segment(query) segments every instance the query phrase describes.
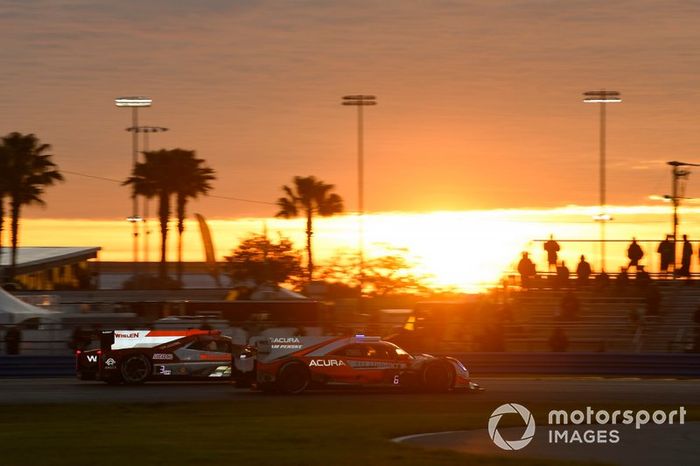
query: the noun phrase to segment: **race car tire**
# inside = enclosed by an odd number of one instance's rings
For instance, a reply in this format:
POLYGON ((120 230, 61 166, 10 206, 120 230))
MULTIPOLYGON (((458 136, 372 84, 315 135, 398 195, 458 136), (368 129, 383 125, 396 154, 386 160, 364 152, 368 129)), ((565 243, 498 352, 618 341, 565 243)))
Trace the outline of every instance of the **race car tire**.
POLYGON ((148 358, 142 354, 138 354, 126 358, 120 365, 120 371, 122 380, 127 384, 143 384, 151 373, 151 364, 148 358))
POLYGON ((454 381, 454 370, 446 364, 442 362, 435 362, 426 365, 422 372, 421 382, 423 390, 430 392, 447 392, 453 387, 454 381))
POLYGON ((291 361, 282 366, 279 371, 277 377, 276 384, 280 392, 287 394, 298 394, 304 391, 309 386, 310 380, 310 376, 309 371, 305 364, 299 361, 291 361))

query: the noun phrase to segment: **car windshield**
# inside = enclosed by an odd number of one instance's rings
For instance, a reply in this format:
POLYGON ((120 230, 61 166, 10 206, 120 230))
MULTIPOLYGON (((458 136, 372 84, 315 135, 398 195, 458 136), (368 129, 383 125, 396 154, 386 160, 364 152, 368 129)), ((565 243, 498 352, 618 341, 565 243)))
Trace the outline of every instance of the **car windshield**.
POLYGON ((412 359, 413 357, 411 355, 401 348, 397 346, 395 346, 396 355, 401 359, 412 359))

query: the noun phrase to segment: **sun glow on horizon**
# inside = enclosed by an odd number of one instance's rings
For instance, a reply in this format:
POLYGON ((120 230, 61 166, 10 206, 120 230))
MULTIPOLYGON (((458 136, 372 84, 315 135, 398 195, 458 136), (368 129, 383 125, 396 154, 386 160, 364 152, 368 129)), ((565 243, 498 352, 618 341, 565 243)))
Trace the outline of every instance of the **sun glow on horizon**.
MULTIPOLYGON (((598 206, 569 206, 554 209, 508 209, 475 211, 440 211, 425 213, 403 213, 397 212, 369 214, 365 217, 365 254, 368 259, 390 254, 402 254, 414 266, 413 273, 427 276, 428 285, 454 288, 468 292, 478 291, 497 284, 507 270, 513 271, 522 251, 529 251, 541 271, 546 267, 541 243, 534 241, 548 238, 551 233, 559 240, 574 239, 598 240, 600 227, 591 218, 598 210, 598 206)), ((106 220, 24 219, 21 228, 21 246, 102 246, 100 258, 105 261, 131 261, 131 228, 126 221, 106 220)), ((614 218, 607 226, 607 238, 620 241, 608 245, 607 272, 614 272, 626 262, 625 253, 627 242, 634 236, 647 242, 642 244, 646 254, 644 261, 650 266, 656 266, 655 242, 670 230, 670 209, 666 206, 610 206, 608 210, 614 218)), ((289 237, 303 253, 305 242, 305 219, 244 218, 234 220, 212 219, 208 222, 212 232, 217 258, 222 261, 248 234, 266 231, 274 239, 280 234, 289 237)), ((319 267, 340 253, 354 255, 358 249, 358 218, 354 215, 348 214, 335 217, 314 219, 314 253, 319 267)), ((560 257, 574 271, 580 254, 585 254, 595 270, 599 270, 599 246, 595 243, 568 243, 564 240, 560 257)), ((204 257, 198 226, 195 221, 187 221, 184 239, 184 258, 188 261, 203 261, 204 257)), ((700 208, 689 207, 681 210, 681 234, 700 235, 697 219, 700 208)), ((149 223, 149 260, 158 261, 159 229, 156 220, 149 223)), ((170 260, 175 260, 176 232, 173 222, 170 226, 168 246, 170 260)), ((143 231, 141 239, 143 257, 143 231)))

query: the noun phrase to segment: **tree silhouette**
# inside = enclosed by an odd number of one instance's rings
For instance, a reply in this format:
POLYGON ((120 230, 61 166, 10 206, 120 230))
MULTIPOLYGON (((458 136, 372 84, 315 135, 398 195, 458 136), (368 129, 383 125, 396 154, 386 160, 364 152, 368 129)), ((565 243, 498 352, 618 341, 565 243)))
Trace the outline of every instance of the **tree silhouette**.
POLYGON ((176 212, 178 220, 178 280, 182 277, 182 235, 184 231, 184 221, 188 199, 195 198, 200 194, 205 194, 212 189, 210 182, 215 179, 213 169, 202 166, 205 160, 196 158, 194 151, 180 149, 162 150, 144 152, 144 162, 137 163, 131 176, 122 184, 134 186, 134 195, 140 195, 150 198, 157 197, 161 239, 159 277, 164 280, 167 276, 167 248, 168 226, 171 215, 171 197, 176 196, 176 212))
POLYGON ((212 189, 211 181, 215 180, 214 170, 203 165, 206 160, 197 158, 194 151, 180 150, 172 151, 172 155, 175 159, 176 163, 176 178, 177 182, 175 190, 177 223, 178 236, 177 259, 177 276, 178 280, 182 280, 182 250, 183 248, 182 239, 185 227, 184 222, 186 215, 186 208, 189 198, 195 199, 201 194, 205 195, 212 189))
POLYGON ((312 251, 313 219, 314 215, 329 216, 343 212, 343 201, 339 195, 331 192, 335 186, 331 184, 327 184, 313 176, 304 177, 296 176, 293 180, 293 187, 286 186, 281 187, 286 195, 277 200, 277 204, 280 209, 275 217, 288 218, 298 217, 301 213, 306 217, 307 255, 308 261, 307 266, 308 280, 313 281, 313 260, 312 251))
POLYGON ((168 225, 171 213, 170 206, 170 197, 176 191, 177 181, 175 177, 177 170, 176 164, 171 150, 160 149, 162 150, 144 152, 144 162, 138 162, 133 169, 132 175, 122 185, 134 185, 133 195, 141 195, 158 198, 158 214, 160 226, 161 242, 159 272, 159 277, 164 281, 167 277, 167 247, 168 225))
POLYGON ((294 249, 292 242, 287 238, 281 236, 278 242, 274 242, 264 235, 254 234, 243 240, 230 256, 226 256, 227 266, 227 273, 233 282, 252 280, 257 285, 265 283, 273 283, 278 284, 286 282, 295 282, 297 277, 301 277, 303 273, 300 253, 294 249))
MULTIPOLYGON (((400 253, 392 252, 392 253, 372 258, 365 262, 364 275, 364 281, 365 285, 364 292, 371 296, 422 295, 447 291, 436 287, 428 287, 427 284, 432 277, 426 274, 417 274, 410 260, 400 253)), ((330 284, 342 284, 348 287, 348 291, 353 290, 356 296, 359 294, 359 288, 349 288, 359 272, 359 266, 353 254, 349 253, 341 253, 326 261, 320 269, 319 277, 330 284)))
POLYGON ((16 266, 16 258, 19 241, 19 227, 22 206, 33 204, 46 205, 42 198, 46 187, 64 179, 51 159, 52 155, 47 153, 52 147, 48 144, 42 144, 34 134, 24 134, 13 132, 3 137, 0 143, 2 150, 0 155, 4 160, 0 176, 0 185, 4 193, 9 199, 11 218, 11 262, 8 279, 14 277, 16 266))

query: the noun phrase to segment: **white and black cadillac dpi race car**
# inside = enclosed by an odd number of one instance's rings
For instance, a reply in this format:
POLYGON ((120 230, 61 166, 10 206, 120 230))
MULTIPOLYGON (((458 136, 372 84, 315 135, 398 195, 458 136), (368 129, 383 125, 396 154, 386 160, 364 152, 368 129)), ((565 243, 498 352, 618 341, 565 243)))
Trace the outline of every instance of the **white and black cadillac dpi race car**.
POLYGON ((111 384, 139 384, 151 380, 214 380, 231 379, 243 383, 248 377, 253 378, 252 355, 247 347, 233 344, 230 338, 222 335, 219 331, 207 330, 115 330, 101 333, 100 349, 76 351, 76 375, 81 380, 101 380, 111 384), (250 361, 249 367, 243 367, 247 361, 250 361))
POLYGON ((310 387, 337 384, 371 386, 386 386, 434 392, 444 392, 459 389, 481 390, 479 386, 471 381, 469 371, 460 361, 452 357, 438 357, 426 354, 411 355, 396 345, 376 337, 357 335, 352 337, 272 337, 257 342, 256 369, 256 386, 263 391, 298 394, 310 387))

